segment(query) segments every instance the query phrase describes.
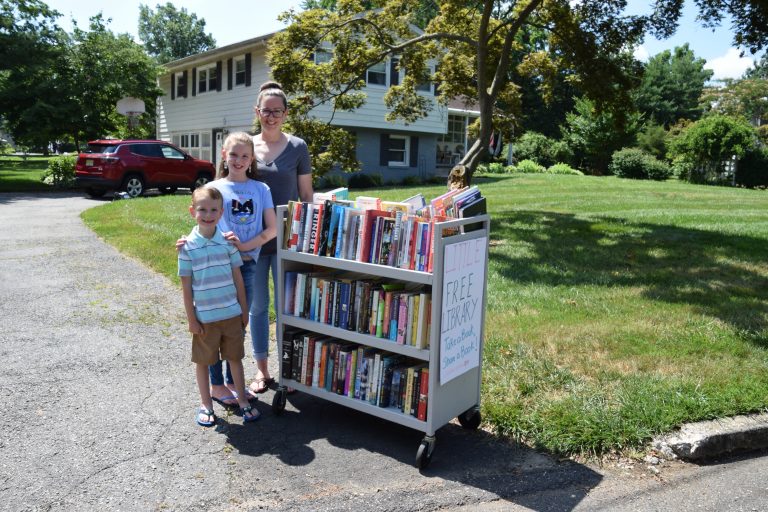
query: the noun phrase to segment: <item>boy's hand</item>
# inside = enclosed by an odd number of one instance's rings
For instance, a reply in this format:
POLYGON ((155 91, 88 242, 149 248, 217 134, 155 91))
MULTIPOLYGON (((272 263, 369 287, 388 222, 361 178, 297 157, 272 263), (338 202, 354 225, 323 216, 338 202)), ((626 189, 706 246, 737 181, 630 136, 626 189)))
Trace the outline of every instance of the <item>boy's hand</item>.
POLYGON ((245 329, 247 326, 249 322, 249 313, 246 311, 244 311, 241 315, 241 317, 243 325, 243 329, 245 329))
POLYGON ((176 251, 179 252, 186 242, 186 238, 187 237, 183 236, 177 240, 175 244, 176 251))
POLYGON ((195 334, 201 335, 204 334, 204 329, 201 323, 195 319, 196 320, 190 320, 188 321, 188 325, 190 333, 195 334))

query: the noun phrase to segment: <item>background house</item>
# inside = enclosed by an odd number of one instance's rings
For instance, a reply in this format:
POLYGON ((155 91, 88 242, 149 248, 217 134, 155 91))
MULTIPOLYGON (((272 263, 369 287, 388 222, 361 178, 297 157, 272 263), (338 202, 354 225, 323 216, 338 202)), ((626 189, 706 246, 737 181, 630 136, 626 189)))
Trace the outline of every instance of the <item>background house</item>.
MULTIPOLYGON (((265 55, 272 33, 167 63, 158 84, 165 94, 157 100, 157 137, 174 143, 195 157, 217 162, 223 140, 228 132, 239 131, 253 132, 254 107, 261 83, 271 79, 265 55)), ((397 181, 407 176, 427 177, 436 173, 444 173, 462 157, 467 147, 467 125, 480 114, 458 101, 445 108, 437 105, 426 117, 410 124, 386 121, 383 97, 390 85, 399 83, 401 77, 392 58, 368 69, 364 91, 368 96, 367 104, 353 112, 335 112, 331 124, 351 130, 357 138, 356 154, 364 173, 381 174, 385 181, 397 181)), ((322 120, 330 120, 332 114, 330 105, 321 105, 313 110, 313 115, 322 120)), ((420 93, 435 96, 435 89, 432 84, 423 84, 420 93)), ((331 58, 327 52, 320 51, 315 54, 315 59, 331 58)))

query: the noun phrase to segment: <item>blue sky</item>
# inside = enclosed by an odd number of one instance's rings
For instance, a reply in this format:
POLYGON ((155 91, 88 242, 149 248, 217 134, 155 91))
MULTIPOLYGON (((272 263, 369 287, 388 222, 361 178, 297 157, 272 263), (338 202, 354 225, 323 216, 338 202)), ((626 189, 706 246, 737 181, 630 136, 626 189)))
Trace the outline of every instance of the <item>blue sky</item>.
MULTIPOLYGON (((206 21, 207 32, 212 33, 219 47, 281 29, 283 25, 276 19, 279 13, 291 8, 298 8, 302 1, 266 0, 178 0, 171 2, 178 8, 183 7, 206 21)), ((644 60, 666 49, 670 49, 688 42, 697 57, 706 59, 708 68, 713 69, 714 79, 737 78, 752 64, 754 58, 747 52, 744 57, 739 57, 740 49, 732 47, 733 32, 729 22, 715 31, 702 28, 695 20, 695 8, 693 0, 686 0, 683 18, 676 34, 667 40, 660 41, 650 38, 634 52, 637 58, 644 60)), ((72 30, 70 21, 73 17, 81 28, 87 28, 88 18, 100 11, 113 22, 108 26, 115 32, 132 34, 137 39, 139 5, 143 3, 153 8, 164 0, 152 1, 127 0, 99 3, 88 0, 46 0, 48 5, 63 14, 58 23, 67 30, 72 30)), ((629 8, 632 13, 648 13, 653 0, 628 0, 629 8)))

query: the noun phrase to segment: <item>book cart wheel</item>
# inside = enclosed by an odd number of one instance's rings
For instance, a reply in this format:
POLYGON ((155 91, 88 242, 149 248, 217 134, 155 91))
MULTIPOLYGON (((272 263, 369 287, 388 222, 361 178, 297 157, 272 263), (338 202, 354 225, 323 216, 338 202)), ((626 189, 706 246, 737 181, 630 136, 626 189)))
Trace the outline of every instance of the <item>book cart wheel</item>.
POLYGON ((481 415, 478 407, 472 407, 460 415, 457 418, 461 426, 466 429, 471 430, 476 430, 479 426, 481 422, 481 415))
POLYGON ((425 436, 419 446, 417 451, 415 464, 418 469, 425 469, 430 464, 436 440, 435 436, 425 436))
POLYGON ((273 398, 272 405, 272 410, 275 415, 280 415, 284 410, 286 405, 287 389, 281 386, 277 390, 273 398))

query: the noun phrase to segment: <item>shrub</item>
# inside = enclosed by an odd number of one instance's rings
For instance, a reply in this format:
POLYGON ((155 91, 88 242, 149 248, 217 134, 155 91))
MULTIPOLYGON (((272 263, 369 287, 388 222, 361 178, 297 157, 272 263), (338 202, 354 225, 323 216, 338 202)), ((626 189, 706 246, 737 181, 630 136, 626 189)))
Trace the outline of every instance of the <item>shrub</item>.
POLYGON ((351 175, 348 181, 348 186, 351 190, 353 188, 360 189, 379 187, 383 185, 383 177, 379 174, 372 174, 356 173, 351 175))
POLYGON ((546 172, 553 174, 578 175, 584 175, 581 171, 574 169, 567 164, 563 163, 558 163, 549 167, 546 172))
POLYGON ((768 148, 759 148, 747 152, 738 163, 736 174, 736 185, 751 188, 763 188, 768 187, 768 148))
POLYGON ((513 145, 514 156, 519 160, 531 160, 544 166, 550 166, 562 161, 569 161, 573 158, 573 153, 565 142, 552 139, 542 134, 534 132, 527 132, 520 137, 513 145))
POLYGON ((346 182, 344 178, 340 175, 333 174, 335 175, 327 175, 323 177, 319 188, 324 189, 333 189, 346 186, 346 182))
POLYGON ((517 163, 516 172, 523 173, 543 173, 546 171, 545 167, 531 160, 523 160, 517 163))
POLYGON ((488 172, 493 173, 504 173, 505 171, 505 165, 499 162, 492 162, 488 164, 487 163, 488 171, 488 172))
POLYGON ((41 177, 42 181, 47 184, 59 188, 69 188, 74 185, 75 177, 75 166, 77 158, 75 155, 63 155, 49 159, 48 167, 41 177))
POLYGON ((407 176, 402 180, 401 184, 404 186, 411 186, 420 185, 421 183, 421 179, 417 176, 407 176))
POLYGON ((651 155, 637 148, 626 148, 613 153, 611 162, 609 165, 609 172, 623 178, 640 179, 664 180, 672 176, 672 169, 666 164, 658 160, 651 155))

